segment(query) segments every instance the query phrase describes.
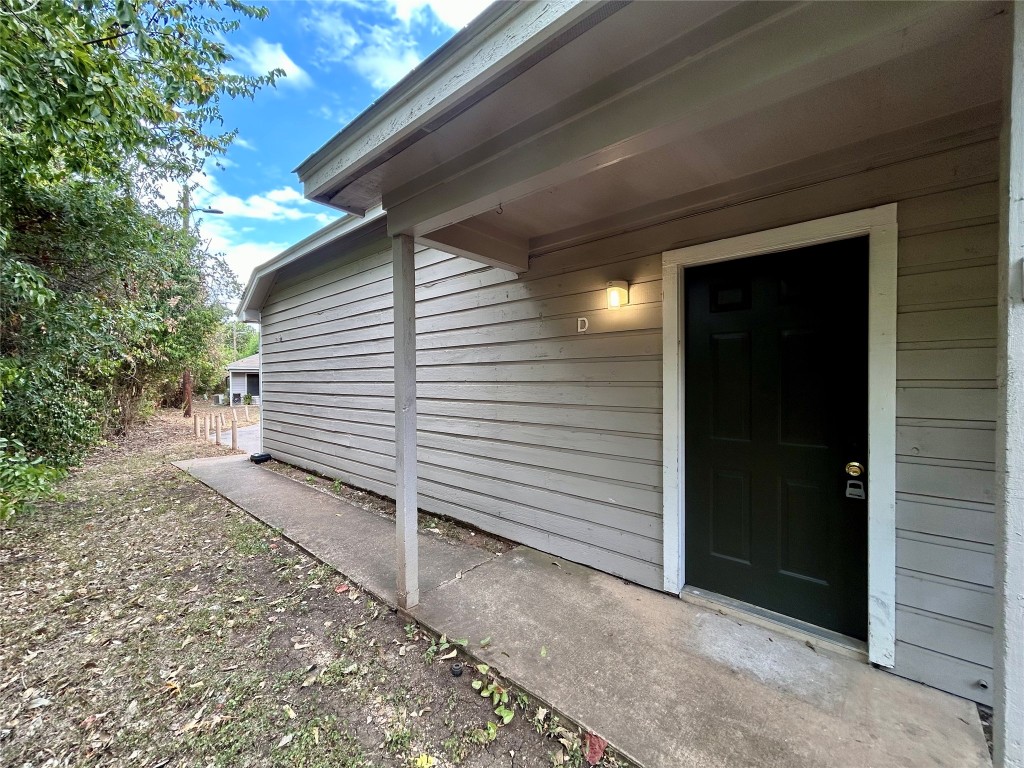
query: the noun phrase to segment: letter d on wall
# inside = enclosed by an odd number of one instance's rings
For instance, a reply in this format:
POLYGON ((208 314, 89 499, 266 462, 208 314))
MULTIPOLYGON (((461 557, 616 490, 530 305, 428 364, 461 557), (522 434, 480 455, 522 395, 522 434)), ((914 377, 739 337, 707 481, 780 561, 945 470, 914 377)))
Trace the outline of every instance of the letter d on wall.
POLYGON ((589 322, 587 318, 578 318, 577 323, 577 327, 578 333, 583 333, 587 331, 589 327, 589 322))

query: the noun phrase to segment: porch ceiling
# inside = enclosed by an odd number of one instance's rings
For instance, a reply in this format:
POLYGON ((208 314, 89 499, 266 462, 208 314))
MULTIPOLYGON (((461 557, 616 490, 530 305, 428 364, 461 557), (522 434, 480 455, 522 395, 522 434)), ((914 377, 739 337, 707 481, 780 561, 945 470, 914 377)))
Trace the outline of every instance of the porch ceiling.
MULTIPOLYGON (((763 194, 848 173, 948 144, 996 136, 1000 118, 1001 75, 1008 28, 1004 5, 957 4, 766 6, 740 5, 662 21, 649 44, 637 47, 653 52, 485 142, 446 161, 439 148, 452 146, 441 130, 431 137, 432 169, 410 179, 416 153, 398 159, 382 190, 389 231, 423 235, 460 223, 501 232, 533 254, 671 218, 700 207, 763 194), (835 39, 820 45, 814 35, 834 35, 835 39), (664 42, 671 25, 677 34, 664 42)), ((605 54, 582 37, 560 52, 585 70, 584 55, 605 54)), ((587 34, 607 33, 632 19, 627 8, 587 34)), ((518 94, 543 73, 531 70, 510 87, 518 94)), ((501 102, 503 91, 489 97, 488 109, 501 102)), ((472 121, 472 109, 459 119, 472 121)))
POLYGON ((980 55, 1005 49, 1004 26, 998 23, 981 24, 968 33, 888 61, 775 103, 753 114, 745 114, 707 130, 690 133, 683 124, 664 145, 626 157, 560 183, 500 203, 502 211, 490 210, 474 218, 527 241, 530 254, 538 254, 701 210, 817 182, 957 144, 996 137, 1001 118, 1000 100, 1002 61, 999 55, 980 55))
POLYGON ((592 17, 566 41, 550 46, 544 57, 364 174, 343 170, 324 187, 322 170, 317 177, 333 204, 368 205, 379 196, 388 215, 388 233, 405 233, 461 255, 497 253, 499 265, 521 270, 527 253, 542 253, 589 238, 662 221, 708 205, 763 194, 859 170, 946 143, 994 136, 1000 119, 1000 89, 1009 18, 1006 4, 904 3, 633 3, 592 17))

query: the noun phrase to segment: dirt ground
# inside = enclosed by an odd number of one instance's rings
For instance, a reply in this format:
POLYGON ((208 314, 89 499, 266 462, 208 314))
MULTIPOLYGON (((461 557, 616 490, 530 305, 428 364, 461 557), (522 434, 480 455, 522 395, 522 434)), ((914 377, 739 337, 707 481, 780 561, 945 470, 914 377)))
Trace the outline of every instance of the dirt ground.
MULTIPOLYGON (((190 424, 176 412, 163 412, 122 443, 101 448, 63 484, 62 496, 0 529, 0 765, 25 768, 78 765, 167 767, 219 765, 355 768, 393 766, 421 768, 461 765, 475 768, 586 765, 587 737, 470 663, 459 678, 449 671, 464 656, 455 639, 429 637, 348 582, 168 463, 228 451, 193 438, 190 424), (495 696, 509 724, 495 714, 495 696)), ((422 526, 438 535, 479 536, 441 520, 426 519, 422 526)), ((360 500, 378 513, 387 514, 386 503, 369 494, 360 500)), ((360 501, 356 491, 331 484, 327 489, 360 501)), ((508 546, 487 536, 481 546, 508 546)), ((608 754, 601 765, 624 765, 608 754)))

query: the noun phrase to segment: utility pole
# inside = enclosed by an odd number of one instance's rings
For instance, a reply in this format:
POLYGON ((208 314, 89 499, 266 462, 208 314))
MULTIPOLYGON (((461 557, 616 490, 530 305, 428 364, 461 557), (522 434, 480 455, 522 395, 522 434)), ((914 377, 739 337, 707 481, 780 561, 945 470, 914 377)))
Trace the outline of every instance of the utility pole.
MULTIPOLYGON (((192 379, 190 370, 186 369, 183 374, 182 380, 182 384, 184 396, 184 410, 183 414, 184 418, 192 417, 192 379)), ((182 183, 181 205, 182 213, 182 224, 183 232, 187 235, 189 231, 189 192, 187 183, 182 183)))
MULTIPOLYGON (((181 200, 182 230, 187 235, 190 229, 190 214, 193 210, 190 205, 188 183, 182 183, 181 200)), ((186 369, 183 373, 182 380, 182 386, 184 394, 184 409, 183 416, 187 418, 192 416, 192 379, 190 370, 186 369)), ((222 215, 223 211, 207 207, 194 210, 206 213, 222 215)))

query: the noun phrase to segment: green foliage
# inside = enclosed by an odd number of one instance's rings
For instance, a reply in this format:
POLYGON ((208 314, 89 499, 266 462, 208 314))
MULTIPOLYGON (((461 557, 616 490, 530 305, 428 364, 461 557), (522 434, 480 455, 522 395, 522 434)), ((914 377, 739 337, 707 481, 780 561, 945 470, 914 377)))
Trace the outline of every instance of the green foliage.
POLYGON ((197 158, 223 151, 233 136, 233 132, 207 134, 207 127, 220 122, 219 97, 252 97, 261 85, 273 82, 282 72, 276 70, 258 79, 234 74, 224 67, 231 60, 224 38, 239 26, 239 17, 263 19, 268 11, 233 0, 36 0, 4 0, 0 6, 0 143, 3 147, 0 175, 51 176, 55 160, 60 170, 94 177, 125 178, 136 165, 150 167, 157 163, 165 172, 183 177, 195 168, 197 158))
POLYGON ((510 692, 508 686, 504 685, 486 664, 480 664, 475 667, 477 672, 484 677, 473 680, 471 685, 473 689, 478 691, 482 697, 491 699, 491 704, 495 707, 494 712, 502 721, 502 725, 506 725, 511 722, 515 714, 514 704, 510 704, 510 692))
POLYGON ((198 389, 218 387, 223 375, 223 300, 240 288, 221 258, 206 253, 193 233, 182 227, 182 212, 156 208, 156 185, 185 179, 228 145, 235 134, 222 130, 219 105, 221 97, 250 96, 282 73, 249 78, 229 71, 226 39, 242 18, 263 19, 267 10, 231 0, 0 0, 0 429, 3 515, 44 494, 63 469, 76 463, 99 438, 125 432, 159 400, 175 400, 183 371, 191 370, 198 389))
POLYGON ((242 398, 243 404, 248 406, 253 404, 253 398, 251 394, 245 393, 242 398))
POLYGON ((223 350, 225 364, 256 354, 259 350, 259 334, 251 325, 234 320, 223 323, 223 350))
POLYGON ((30 460, 22 443, 0 437, 0 521, 6 521, 17 511, 39 498, 51 494, 55 482, 63 476, 63 472, 55 468, 43 464, 41 456, 30 460))

